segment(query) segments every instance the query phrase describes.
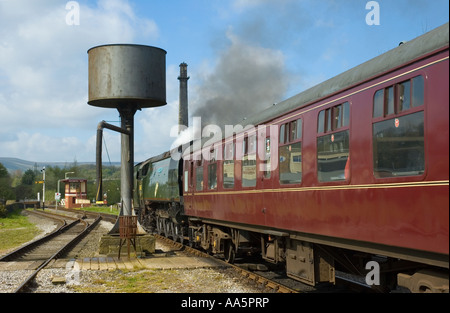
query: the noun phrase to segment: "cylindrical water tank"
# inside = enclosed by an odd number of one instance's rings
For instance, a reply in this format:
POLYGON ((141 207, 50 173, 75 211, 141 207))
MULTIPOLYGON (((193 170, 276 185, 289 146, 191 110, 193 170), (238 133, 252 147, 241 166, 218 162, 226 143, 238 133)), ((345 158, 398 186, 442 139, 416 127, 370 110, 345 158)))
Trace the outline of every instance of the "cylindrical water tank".
POLYGON ((129 44, 114 44, 94 47, 88 50, 89 66, 89 91, 88 104, 101 107, 110 108, 117 108, 130 105, 135 106, 139 109, 142 108, 162 106, 166 104, 166 60, 165 62, 166 51, 162 49, 150 46, 129 44))

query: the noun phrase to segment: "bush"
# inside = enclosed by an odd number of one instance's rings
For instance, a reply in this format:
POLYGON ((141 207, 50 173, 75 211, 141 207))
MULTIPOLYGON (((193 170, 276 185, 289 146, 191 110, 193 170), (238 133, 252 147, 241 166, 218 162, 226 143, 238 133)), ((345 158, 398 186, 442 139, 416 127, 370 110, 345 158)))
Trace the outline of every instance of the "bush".
POLYGON ((8 212, 6 209, 6 206, 4 204, 0 203, 0 218, 2 218, 6 217, 6 216, 8 212))
POLYGON ((21 203, 17 203, 16 201, 12 200, 4 201, 0 199, 0 218, 4 218, 8 216, 8 214, 9 214, 15 210, 19 210, 18 211, 22 210, 23 206, 21 203))

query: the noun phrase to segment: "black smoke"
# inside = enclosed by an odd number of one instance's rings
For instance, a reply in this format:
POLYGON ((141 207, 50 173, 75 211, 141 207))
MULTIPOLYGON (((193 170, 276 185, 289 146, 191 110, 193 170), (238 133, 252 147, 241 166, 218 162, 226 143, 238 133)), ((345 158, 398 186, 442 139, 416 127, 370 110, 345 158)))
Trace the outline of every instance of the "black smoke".
POLYGON ((228 38, 231 43, 229 47, 219 55, 218 62, 214 70, 204 81, 197 91, 198 99, 193 115, 202 117, 202 125, 213 124, 220 126, 242 124, 244 119, 249 117, 253 114, 257 113, 277 102, 281 101, 286 91, 288 84, 288 74, 285 67, 283 54, 279 51, 256 46, 247 45, 234 35, 228 32, 228 38))
POLYGON ((297 56, 283 54, 282 47, 302 47, 306 43, 299 34, 311 25, 313 18, 306 13, 301 2, 297 0, 288 0, 272 1, 268 0, 250 1, 235 0, 234 5, 239 15, 239 21, 224 32, 217 32, 212 41, 217 54, 215 66, 209 72, 196 90, 196 99, 192 103, 192 116, 202 117, 202 125, 214 124, 219 126, 241 124, 246 125, 244 120, 285 99, 288 89, 298 77, 298 69, 286 69, 285 59, 297 56))

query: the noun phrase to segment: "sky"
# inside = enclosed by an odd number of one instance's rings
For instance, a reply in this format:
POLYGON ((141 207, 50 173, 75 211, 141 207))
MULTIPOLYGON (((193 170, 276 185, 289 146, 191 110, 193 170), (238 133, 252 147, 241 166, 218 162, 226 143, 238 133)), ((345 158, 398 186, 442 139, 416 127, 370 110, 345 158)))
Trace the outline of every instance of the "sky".
MULTIPOLYGON (((135 114, 135 161, 139 162, 169 150, 176 137, 172 129, 178 123, 179 65, 183 62, 188 63, 188 88, 190 124, 194 116, 200 116, 203 123, 226 123, 237 124, 245 117, 286 99, 394 48, 402 41, 411 40, 449 21, 449 2, 445 0, 207 0, 89 0, 70 1, 60 0, 0 0, 0 157, 13 157, 36 162, 95 162, 96 132, 98 123, 104 120, 119 127, 120 119, 116 109, 101 108, 88 105, 88 49, 105 44, 140 44, 158 47, 166 50, 166 106, 142 109, 135 114)), ((103 161, 120 162, 120 135, 112 131, 104 130, 103 161)))

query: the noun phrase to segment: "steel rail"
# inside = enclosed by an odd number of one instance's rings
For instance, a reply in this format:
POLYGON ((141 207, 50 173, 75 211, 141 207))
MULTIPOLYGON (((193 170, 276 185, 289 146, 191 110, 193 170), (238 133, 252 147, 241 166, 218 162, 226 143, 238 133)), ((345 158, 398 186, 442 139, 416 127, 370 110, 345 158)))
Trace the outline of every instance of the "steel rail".
MULTIPOLYGON (((264 277, 260 275, 244 269, 234 264, 231 264, 223 260, 214 257, 206 253, 173 240, 155 233, 152 234, 159 239, 164 241, 169 244, 175 246, 181 250, 186 252, 192 255, 203 257, 212 258, 227 267, 232 267, 239 274, 250 280, 252 280, 262 285, 266 288, 270 289, 278 293, 300 293, 300 291, 290 288, 284 285, 264 277)), ((104 215, 114 216, 113 215, 105 213, 104 215)))
MULTIPOLYGON (((28 276, 25 280, 13 293, 17 293, 24 292, 28 286, 34 279, 40 271, 44 268, 53 260, 59 257, 71 248, 77 243, 85 236, 98 224, 101 219, 101 216, 98 216, 93 223, 90 224, 82 219, 78 219, 69 224, 64 225, 58 230, 50 234, 52 239, 57 234, 61 234, 80 222, 85 224, 84 229, 67 243, 65 244, 57 251, 40 265, 32 274, 28 276)), ((37 244, 34 245, 37 246, 37 244)))
MULTIPOLYGON (((279 293, 299 293, 304 292, 297 290, 293 289, 282 284, 271 280, 251 271, 246 270, 239 266, 214 257, 214 259, 217 261, 222 263, 227 266, 232 267, 239 273, 245 277, 256 282, 260 282, 268 288, 273 290, 279 293)), ((370 288, 366 285, 359 283, 354 280, 336 275, 336 279, 339 284, 343 285, 352 290, 362 291, 367 293, 380 292, 380 288, 370 288)), ((155 233, 152 233, 155 237, 164 241, 190 254, 202 257, 212 257, 214 256, 208 254, 204 252, 191 247, 180 243, 171 239, 155 233)), ((106 213, 102 213, 102 216, 116 217, 118 217, 114 215, 106 213)), ((85 212, 88 213, 94 213, 92 212, 85 212)))
POLYGON ((101 216, 103 221, 104 220, 113 223, 115 223, 118 217, 118 215, 116 214, 104 213, 88 211, 81 209, 74 209, 62 208, 58 208, 58 211, 70 212, 72 213, 79 214, 83 214, 83 216, 101 216))
POLYGON ((0 258, 0 262, 5 261, 10 261, 17 258, 21 255, 38 246, 39 245, 44 243, 50 240, 54 237, 61 233, 68 225, 66 221, 60 216, 54 216, 40 212, 32 211, 28 212, 40 216, 58 221, 58 222, 62 224, 50 233, 42 237, 23 246, 16 249, 0 258))
POLYGON ((232 267, 239 274, 252 281, 278 293, 300 293, 300 291, 291 288, 272 280, 255 273, 242 268, 234 264, 231 264, 223 260, 214 257, 206 253, 191 247, 185 245, 179 242, 174 241, 166 237, 162 236, 158 234, 152 234, 157 238, 178 248, 190 254, 197 256, 203 257, 212 258, 227 267, 232 267))

